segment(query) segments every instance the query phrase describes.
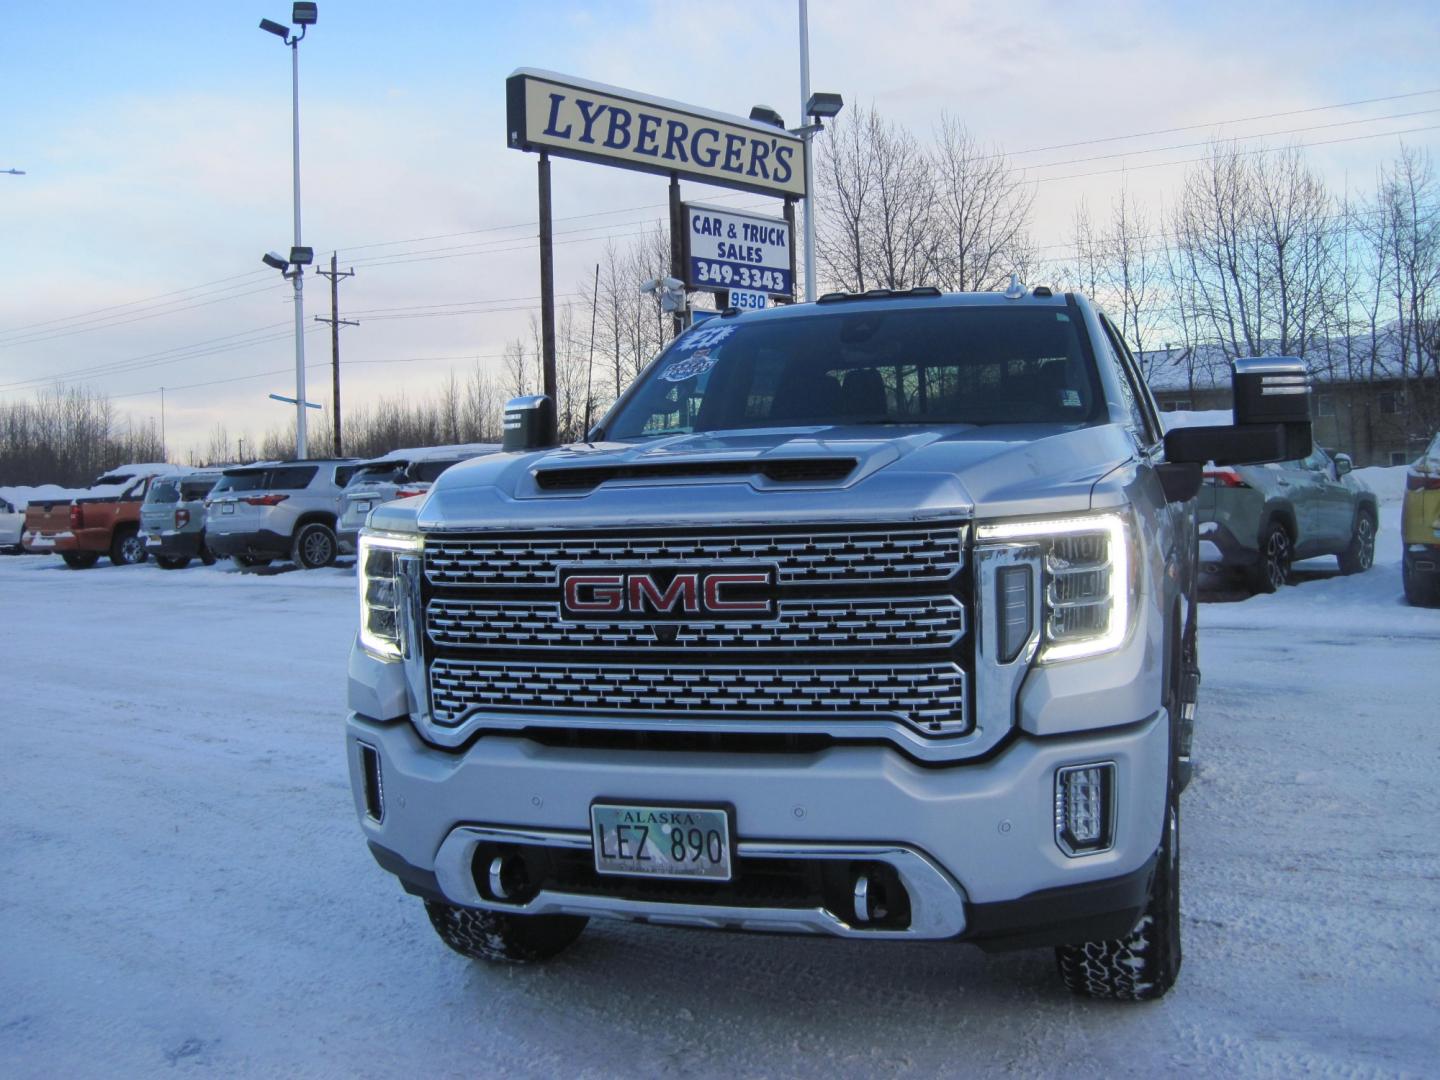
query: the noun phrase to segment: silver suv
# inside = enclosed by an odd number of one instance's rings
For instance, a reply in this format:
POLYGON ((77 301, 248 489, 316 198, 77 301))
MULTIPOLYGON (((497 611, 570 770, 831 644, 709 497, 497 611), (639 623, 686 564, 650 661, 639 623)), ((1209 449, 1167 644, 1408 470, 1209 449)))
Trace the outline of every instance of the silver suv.
POLYGON ((372 508, 384 502, 424 494, 441 473, 459 462, 501 450, 497 444, 460 444, 455 445, 399 450, 360 465, 353 474, 344 494, 344 502, 338 530, 339 547, 342 554, 355 554, 358 533, 372 508))
POLYGON ((242 570, 265 565, 276 559, 291 558, 304 570, 332 565, 338 551, 336 529, 343 489, 357 466, 352 459, 314 459, 263 463, 226 470, 207 500, 207 543, 217 556, 233 557, 242 570))
POLYGON ((201 470, 181 476, 156 478, 147 492, 140 514, 140 533, 146 550, 164 570, 184 569, 196 556, 208 567, 217 561, 207 545, 205 532, 206 512, 205 500, 222 475, 221 468, 201 470))

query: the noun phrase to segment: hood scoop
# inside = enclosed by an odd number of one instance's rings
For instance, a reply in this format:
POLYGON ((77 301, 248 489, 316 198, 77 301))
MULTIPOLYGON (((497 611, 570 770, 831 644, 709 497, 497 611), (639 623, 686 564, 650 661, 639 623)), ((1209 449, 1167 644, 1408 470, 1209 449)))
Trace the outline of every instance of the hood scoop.
POLYGON ((775 483, 834 483, 845 479, 857 468, 858 460, 852 457, 824 457, 705 461, 677 461, 638 464, 634 463, 537 469, 534 475, 537 486, 544 491, 589 491, 608 481, 617 480, 716 478, 761 476, 775 483))

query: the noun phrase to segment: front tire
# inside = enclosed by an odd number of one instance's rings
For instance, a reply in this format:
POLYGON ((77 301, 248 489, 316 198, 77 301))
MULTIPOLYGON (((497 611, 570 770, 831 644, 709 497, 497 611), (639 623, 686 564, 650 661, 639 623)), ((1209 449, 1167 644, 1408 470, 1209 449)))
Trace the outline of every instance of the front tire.
POLYGON ((1259 559, 1250 572, 1250 583, 1253 593, 1274 593, 1290 582, 1293 547, 1288 530, 1280 522, 1271 522, 1265 533, 1260 546, 1259 559))
POLYGON ((242 572, 263 567, 268 566, 272 559, 263 557, 240 554, 232 557, 235 564, 242 572))
POLYGON ((1345 551, 1338 554, 1337 559, 1341 573, 1345 575, 1352 575, 1369 570, 1373 564, 1376 534, 1376 523, 1367 511, 1361 511, 1357 516, 1349 546, 1345 551))
POLYGON ((333 564, 338 553, 338 545, 334 532, 326 525, 317 522, 313 522, 302 527, 297 534, 294 542, 293 559, 301 568, 306 570, 322 568, 333 564))
POLYGON ((62 553, 62 558, 68 567, 72 569, 83 569, 92 567, 98 562, 99 554, 95 552, 82 551, 82 552, 67 551, 62 553))
POLYGON ((1164 831, 1146 907, 1135 928, 1124 938, 1056 948, 1058 970, 1064 983, 1073 993, 1087 998, 1127 1001, 1159 1000, 1174 984, 1181 968, 1179 799, 1172 783, 1164 831))
POLYGON ((425 907, 435 932, 447 946, 468 958, 500 963, 525 964, 548 960, 564 950, 578 938, 588 922, 584 917, 564 915, 520 915, 455 906, 440 901, 426 900, 425 907))
POLYGON ((185 568, 189 564, 190 558, 183 556, 169 556, 157 555, 155 558, 157 563, 162 569, 169 570, 177 570, 185 568))

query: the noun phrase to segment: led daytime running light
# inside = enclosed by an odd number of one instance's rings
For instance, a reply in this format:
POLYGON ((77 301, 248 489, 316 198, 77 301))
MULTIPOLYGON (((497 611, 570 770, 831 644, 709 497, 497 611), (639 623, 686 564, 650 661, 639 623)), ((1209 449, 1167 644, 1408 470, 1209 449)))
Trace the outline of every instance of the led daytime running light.
POLYGON ((1040 658, 1045 661, 1060 661, 1091 656, 1118 648, 1128 633, 1130 617, 1130 585, 1131 571, 1129 538, 1125 519, 1117 512, 1057 519, 988 523, 976 527, 977 542, 1042 542, 1057 536, 1104 532, 1107 537, 1107 553, 1110 570, 1108 594, 1110 602, 1109 616, 1104 633, 1080 640, 1045 643, 1040 658))

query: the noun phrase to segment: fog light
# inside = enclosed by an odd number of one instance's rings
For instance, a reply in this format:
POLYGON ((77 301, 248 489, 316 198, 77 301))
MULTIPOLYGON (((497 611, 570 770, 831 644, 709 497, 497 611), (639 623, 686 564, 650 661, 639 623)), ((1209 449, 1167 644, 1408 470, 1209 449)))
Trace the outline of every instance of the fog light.
POLYGON ((1092 854, 1108 850, 1113 846, 1114 821, 1115 763, 1098 763, 1059 769, 1056 775, 1054 805, 1056 841, 1063 851, 1072 856, 1092 854))

